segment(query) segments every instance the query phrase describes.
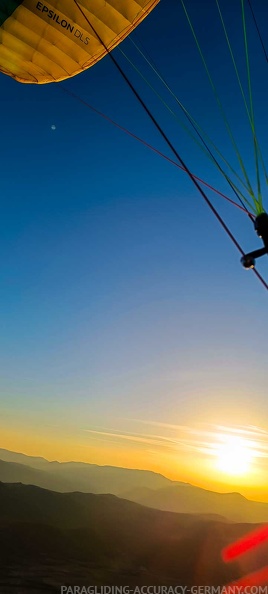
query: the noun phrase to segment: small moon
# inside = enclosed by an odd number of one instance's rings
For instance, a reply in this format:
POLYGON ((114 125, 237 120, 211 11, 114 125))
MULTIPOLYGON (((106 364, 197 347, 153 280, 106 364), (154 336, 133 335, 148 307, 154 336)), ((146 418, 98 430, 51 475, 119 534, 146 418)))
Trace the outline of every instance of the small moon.
POLYGON ((52 124, 51 127, 52 130, 55 130, 56 129, 56 125, 52 124))

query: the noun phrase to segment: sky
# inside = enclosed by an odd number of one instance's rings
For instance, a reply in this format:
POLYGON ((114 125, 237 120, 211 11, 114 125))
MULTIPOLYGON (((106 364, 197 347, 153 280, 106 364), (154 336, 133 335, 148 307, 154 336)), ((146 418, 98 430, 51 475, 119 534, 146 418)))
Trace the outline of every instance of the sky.
MULTIPOLYGON (((108 57, 82 74, 59 84, 23 85, 1 74, 1 247, 0 417, 1 447, 54 460, 78 460, 94 463, 153 470, 169 477, 219 491, 237 490, 253 499, 268 500, 267 476, 268 462, 267 343, 267 292, 252 272, 242 269, 240 255, 185 173, 86 107, 86 102, 173 159, 173 155, 108 57), (243 449, 236 469, 218 453, 224 444, 235 451, 235 439, 243 449), (243 471, 243 459, 249 454, 250 460, 243 471)), ((131 37, 150 56, 176 95, 237 170, 239 166, 179 0, 162 0, 131 37)), ((256 186, 252 136, 215 3, 191 0, 191 18, 254 187, 256 186)), ((182 120, 182 115, 175 102, 127 38, 113 53, 192 172, 234 199, 227 182, 124 57, 124 51, 182 120)), ((265 161, 267 150, 267 65, 247 4, 246 8, 256 129, 265 161)), ((246 252, 262 246, 246 214, 209 190, 207 194, 246 252)), ((221 7, 244 86, 246 77, 240 1, 224 0, 221 7)), ((267 16, 268 9, 261 0, 255 0, 254 9, 260 26, 267 16)), ((268 281, 267 259, 257 266, 268 281)), ((267 209, 267 191, 263 183, 263 201, 267 209)), ((263 26, 262 36, 268 47, 267 32, 263 26)))

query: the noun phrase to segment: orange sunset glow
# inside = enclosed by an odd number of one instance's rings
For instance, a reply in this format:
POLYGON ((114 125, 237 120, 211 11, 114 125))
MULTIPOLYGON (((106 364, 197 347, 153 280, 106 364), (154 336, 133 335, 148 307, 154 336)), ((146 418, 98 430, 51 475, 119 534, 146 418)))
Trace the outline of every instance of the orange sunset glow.
POLYGON ((191 427, 155 422, 128 421, 129 426, 135 426, 136 431, 123 432, 106 428, 91 428, 81 430, 69 428, 67 440, 58 429, 42 427, 37 436, 32 427, 28 429, 27 434, 22 430, 12 432, 2 429, 2 447, 33 456, 41 456, 51 460, 58 460, 64 462, 72 460, 96 464, 152 470, 176 481, 190 482, 206 489, 213 489, 223 492, 237 490, 246 496, 262 501, 268 501, 268 493, 266 481, 266 461, 268 457, 268 432, 259 427, 247 426, 232 427, 197 424, 191 427), (46 439, 49 433, 50 439, 46 439))

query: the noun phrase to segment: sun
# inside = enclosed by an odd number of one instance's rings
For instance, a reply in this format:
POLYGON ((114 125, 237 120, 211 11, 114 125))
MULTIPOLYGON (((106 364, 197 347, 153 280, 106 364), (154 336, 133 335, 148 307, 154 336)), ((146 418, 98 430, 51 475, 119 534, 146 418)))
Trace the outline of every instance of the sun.
POLYGON ((244 475, 250 472, 253 457, 253 453, 248 442, 241 438, 233 436, 228 436, 226 435, 223 442, 217 446, 216 451, 217 463, 217 467, 220 471, 230 475, 244 475))

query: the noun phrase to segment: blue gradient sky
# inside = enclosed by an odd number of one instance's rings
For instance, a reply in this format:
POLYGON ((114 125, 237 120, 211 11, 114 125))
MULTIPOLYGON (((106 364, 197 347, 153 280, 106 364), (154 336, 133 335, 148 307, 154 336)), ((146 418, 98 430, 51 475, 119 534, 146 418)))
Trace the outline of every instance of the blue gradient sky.
MULTIPOLYGON (((0 95, 2 119, 0 250, 1 256, 0 415, 1 446, 47 457, 151 468, 175 478, 203 484, 224 483, 224 479, 198 472, 177 444, 167 452, 158 445, 153 449, 150 436, 155 433, 155 423, 162 423, 161 436, 164 440, 172 424, 178 427, 174 440, 190 428, 213 425, 268 428, 267 373, 267 293, 252 273, 244 271, 239 262, 240 256, 185 174, 90 111, 62 90, 60 85, 22 85, 2 74, 0 95)), ((146 48, 180 99, 231 160, 236 162, 179 1, 163 0, 132 37, 146 48)), ((191 13, 201 43, 250 175, 254 176, 252 145, 243 107, 214 4, 192 0, 191 13)), ((107 57, 83 74, 62 85, 167 154, 172 155, 107 57)), ((230 196, 227 184, 210 163, 121 56, 119 47, 114 52, 192 171, 230 196)), ((248 13, 250 50, 256 123, 265 159, 267 155, 267 65, 248 13)), ((212 194, 208 194, 246 251, 260 245, 246 215, 212 194)), ((223 11, 244 82, 244 61, 240 1, 225 0, 223 11)), ((256 0, 256 14, 261 24, 268 12, 261 0, 256 0)), ((128 39, 120 47, 133 58, 136 54, 128 39)), ((152 75, 138 56, 134 59, 147 77, 152 75)), ((258 268, 268 278, 267 258, 258 268)), ((159 92, 162 86, 151 78, 159 92)), ((262 458, 262 468, 265 472, 266 457, 262 458)), ((263 199, 267 208, 266 188, 263 199)))

